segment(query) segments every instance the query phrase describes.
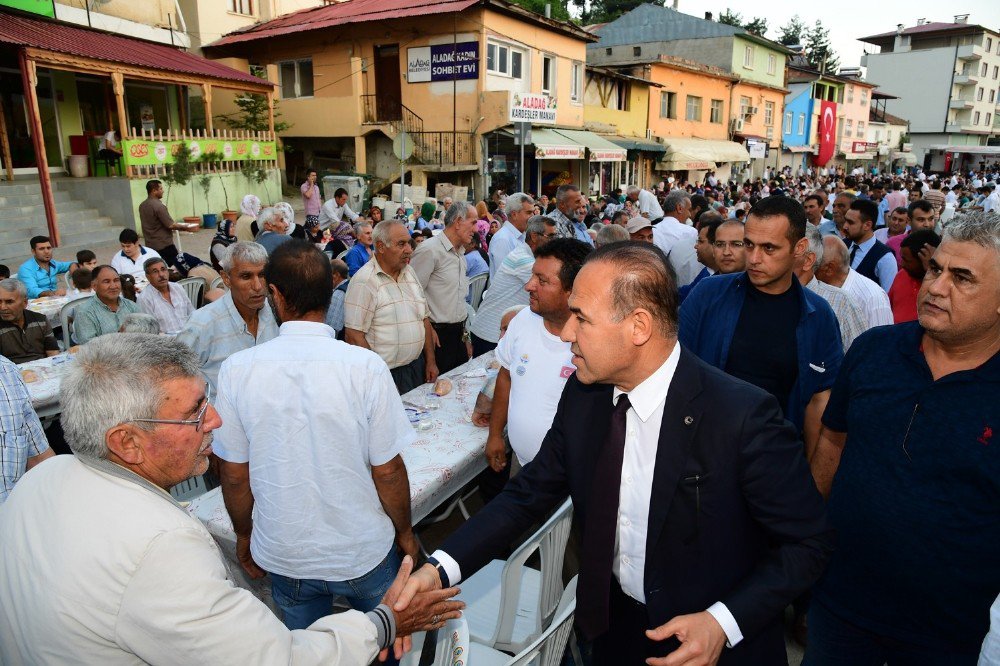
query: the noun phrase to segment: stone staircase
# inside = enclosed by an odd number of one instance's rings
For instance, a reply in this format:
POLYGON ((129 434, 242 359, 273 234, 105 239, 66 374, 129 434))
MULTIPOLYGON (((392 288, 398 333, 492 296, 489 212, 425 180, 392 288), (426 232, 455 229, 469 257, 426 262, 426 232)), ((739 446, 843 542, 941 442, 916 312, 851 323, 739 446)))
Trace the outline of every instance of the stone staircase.
MULTIPOLYGON (((0 263, 6 264, 14 274, 19 265, 31 256, 29 242, 30 238, 37 235, 48 235, 48 231, 40 186, 36 180, 16 180, 12 182, 0 181, 0 263)), ((83 249, 91 249, 97 245, 116 242, 123 225, 121 220, 114 221, 86 202, 74 199, 71 193, 59 188, 59 179, 53 179, 53 192, 60 233, 60 244, 54 253, 54 258, 63 261, 75 261, 76 251, 83 249)))

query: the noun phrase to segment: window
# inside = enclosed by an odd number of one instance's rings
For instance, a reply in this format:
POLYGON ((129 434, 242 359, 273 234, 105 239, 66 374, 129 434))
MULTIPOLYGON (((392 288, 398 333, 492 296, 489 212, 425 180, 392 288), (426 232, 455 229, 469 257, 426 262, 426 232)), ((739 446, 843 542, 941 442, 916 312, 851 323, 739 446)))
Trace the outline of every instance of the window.
POLYGON ((765 102, 765 108, 764 121, 766 126, 773 126, 774 122, 774 116, 775 106, 774 102, 765 102))
POLYGON ((995 101, 995 95, 996 91, 994 90, 990 90, 989 102, 992 103, 995 101))
POLYGON ((623 111, 630 111, 631 88, 631 84, 626 81, 618 81, 616 85, 616 110, 623 111))
POLYGON ((981 68, 981 75, 984 79, 987 76, 988 72, 988 64, 986 63, 982 63, 981 68))
POLYGON ((311 58, 294 61, 279 62, 279 77, 282 99, 288 99, 313 96, 313 68, 311 58))
POLYGON ((846 119, 844 126, 844 136, 850 137, 853 132, 853 119, 846 119))
POLYGON ((777 59, 774 54, 769 54, 768 57, 767 75, 774 75, 776 72, 776 63, 777 59))
POLYGON ((257 64, 252 64, 252 62, 249 66, 249 73, 253 76, 263 79, 267 80, 267 71, 266 66, 257 64))
POLYGON ((555 57, 547 55, 542 55, 542 93, 552 94, 555 90, 556 62, 555 57))
POLYGON ((862 89, 860 92, 860 102, 861 106, 867 106, 868 102, 868 93, 867 89, 862 89))
POLYGON ((859 119, 857 126, 856 137, 861 138, 865 138, 865 122, 860 120, 859 119))
POLYGON ((688 95, 686 99, 686 120, 691 121, 701 121, 702 117, 702 98, 694 96, 688 95))
POLYGON ((977 89, 977 95, 976 97, 977 101, 982 101, 984 92, 984 88, 980 87, 978 88, 977 89))
POLYGON ((745 46, 744 55, 743 68, 753 69, 754 53, 754 48, 749 45, 745 46))
POLYGON ((798 120, 797 135, 804 135, 805 129, 805 114, 801 112, 798 116, 798 120))
POLYGON ((793 118, 793 114, 790 112, 786 112, 784 118, 784 123, 783 132, 786 134, 791 134, 792 130, 793 118))
POLYGON ((986 113, 985 120, 985 125, 989 127, 992 123, 992 114, 990 113, 986 113))
POLYGON ((660 118, 677 119, 676 108, 676 93, 673 92, 661 91, 660 98, 660 118))
POLYGON ((989 53, 992 49, 992 38, 988 37, 986 39, 986 45, 985 50, 989 53))
POLYGON ((487 42, 487 71, 492 74, 507 76, 516 79, 521 79, 523 74, 523 61, 525 56, 523 52, 508 45, 494 42, 487 42))
POLYGON ((854 93, 854 85, 847 85, 847 97, 846 101, 850 104, 853 103, 854 93))
POLYGON ((230 6, 230 11, 240 14, 252 16, 253 14, 253 4, 252 0, 230 0, 229 4, 230 6))
POLYGON ((974 114, 973 123, 971 124, 975 125, 979 125, 980 121, 981 115, 979 111, 976 111, 974 114))
POLYGON ((740 101, 740 116, 745 117, 750 114, 751 98, 746 96, 741 96, 740 101))
POLYGON ((639 46, 634 46, 633 49, 633 56, 636 57, 641 56, 642 52, 641 47, 639 46))
MULTIPOLYGON (((573 62, 571 66, 570 97, 572 102, 580 102, 582 99, 582 93, 583 85, 582 81, 583 69, 583 65, 578 62, 573 62)), ((619 104, 621 102, 619 94, 619 104)))
POLYGON ((721 124, 723 115, 723 100, 719 99, 711 99, 710 118, 711 123, 721 124))
POLYGON ((607 47, 605 51, 606 55, 608 56, 612 55, 612 49, 611 47, 607 47))
POLYGON ((767 140, 772 140, 774 137, 774 130, 773 126, 770 126, 766 128, 765 136, 766 135, 767 140))
POLYGON ((1000 76, 1000 66, 994 66, 993 68, 992 77, 994 80, 998 79, 998 76, 1000 76))
POLYGON ((875 141, 876 143, 880 142, 881 138, 881 130, 876 130, 875 133, 875 141))

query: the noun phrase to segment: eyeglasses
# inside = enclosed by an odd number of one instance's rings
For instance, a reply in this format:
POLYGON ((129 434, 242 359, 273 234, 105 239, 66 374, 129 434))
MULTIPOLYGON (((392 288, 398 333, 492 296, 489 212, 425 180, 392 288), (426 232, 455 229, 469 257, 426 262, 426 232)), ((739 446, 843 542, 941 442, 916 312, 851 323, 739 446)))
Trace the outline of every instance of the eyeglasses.
POLYGON ((724 241, 718 240, 713 242, 714 247, 721 250, 726 248, 727 246, 736 249, 744 247, 744 241, 740 240, 732 241, 724 241))
POLYGON ((557 238, 560 234, 557 232, 544 233, 532 232, 536 235, 546 239, 550 239, 557 238))
POLYGON ((211 400, 211 385, 206 381, 205 388, 205 395, 204 404, 194 419, 188 420, 150 419, 131 419, 126 422, 135 423, 175 424, 182 425, 195 426, 197 432, 202 432, 205 416, 211 400))

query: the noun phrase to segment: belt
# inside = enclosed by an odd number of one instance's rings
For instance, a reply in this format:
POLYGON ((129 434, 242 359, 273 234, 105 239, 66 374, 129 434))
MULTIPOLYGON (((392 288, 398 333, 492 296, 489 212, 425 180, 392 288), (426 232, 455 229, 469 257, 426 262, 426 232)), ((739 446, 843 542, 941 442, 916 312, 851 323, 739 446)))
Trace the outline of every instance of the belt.
POLYGON ((465 320, 461 321, 452 323, 438 323, 432 322, 432 327, 436 329, 448 329, 460 327, 464 328, 465 324, 465 320))

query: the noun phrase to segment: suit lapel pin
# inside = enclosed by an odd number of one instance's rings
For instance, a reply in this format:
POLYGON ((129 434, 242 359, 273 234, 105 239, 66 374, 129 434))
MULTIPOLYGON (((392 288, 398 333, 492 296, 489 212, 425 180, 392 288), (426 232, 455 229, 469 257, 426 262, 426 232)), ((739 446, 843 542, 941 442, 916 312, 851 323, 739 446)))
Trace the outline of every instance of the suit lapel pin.
POLYGON ((693 424, 694 420, 692 416, 685 416, 684 419, 684 424, 689 426, 693 424))

